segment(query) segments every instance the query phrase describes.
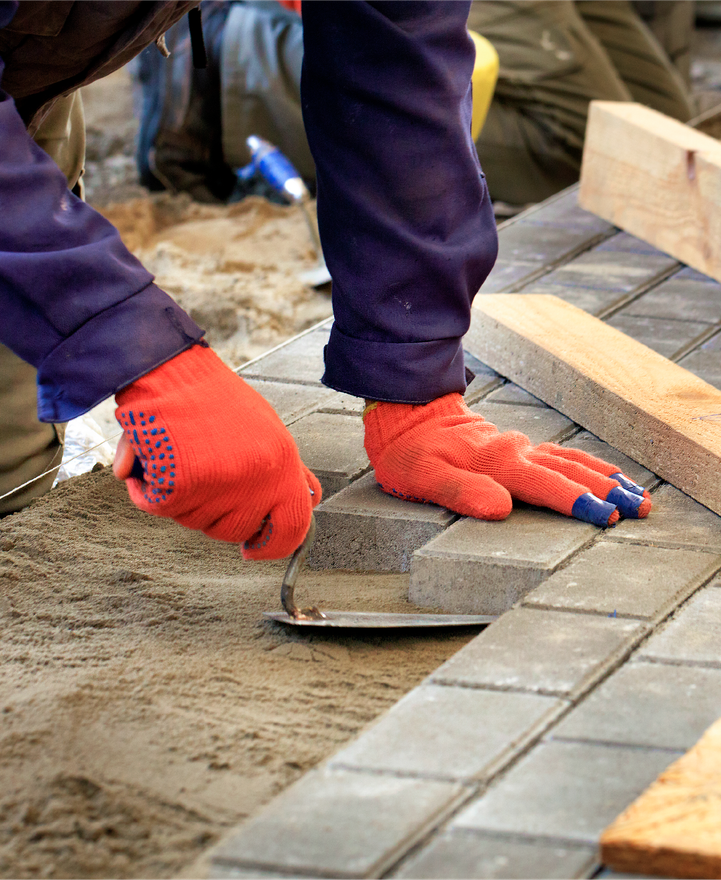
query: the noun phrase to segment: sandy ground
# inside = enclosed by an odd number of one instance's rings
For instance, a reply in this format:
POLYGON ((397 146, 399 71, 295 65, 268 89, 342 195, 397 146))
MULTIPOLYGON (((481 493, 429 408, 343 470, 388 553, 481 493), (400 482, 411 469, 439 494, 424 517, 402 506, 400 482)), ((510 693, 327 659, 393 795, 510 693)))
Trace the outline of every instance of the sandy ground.
MULTIPOLYGON (((357 635, 287 630, 261 619, 261 610, 277 610, 284 563, 245 564, 235 548, 138 512, 127 499, 125 489, 107 469, 67 481, 23 512, 0 521, 0 715, 0 875, 6 877, 160 877, 196 874, 195 859, 217 838, 369 723, 470 638, 471 632, 417 635, 357 635)), ((408 611, 406 576, 308 572, 299 582, 298 596, 327 607, 408 611)))

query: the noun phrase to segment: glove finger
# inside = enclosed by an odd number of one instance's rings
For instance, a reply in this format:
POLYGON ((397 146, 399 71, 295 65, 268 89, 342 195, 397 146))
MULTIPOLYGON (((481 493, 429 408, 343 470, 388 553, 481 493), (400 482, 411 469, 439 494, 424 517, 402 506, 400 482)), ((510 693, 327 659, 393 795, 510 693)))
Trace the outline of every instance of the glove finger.
POLYGON ((304 540, 309 528, 313 506, 313 499, 304 482, 297 491, 273 508, 264 521, 259 532, 244 542, 242 549, 243 557, 248 560, 259 560, 280 559, 288 556, 296 550, 304 540))
POLYGON ((433 460, 433 472, 425 480, 423 472, 415 472, 413 486, 398 488, 393 478, 376 472, 376 477, 381 488, 388 494, 408 500, 430 502, 440 505, 460 514, 484 520, 503 520, 510 514, 512 507, 512 497, 506 489, 489 476, 462 469, 441 460, 433 460))
POLYGON ((618 471, 618 467, 578 449, 567 448, 553 443, 542 443, 534 448, 534 452, 539 452, 554 456, 554 457, 577 463, 606 477, 610 477, 618 471))
POLYGON ((613 504, 608 504, 588 491, 586 486, 553 469, 547 468, 532 458, 506 469, 498 478, 509 491, 514 498, 534 505, 546 507, 561 513, 599 525, 613 525, 620 517, 613 504), (583 496, 591 499, 588 505, 576 507, 576 502, 583 496), (596 502, 600 503, 602 508, 597 508, 596 502))
MULTIPOLYGON (((600 472, 577 461, 553 454, 541 451, 541 447, 536 447, 528 458, 534 462, 562 474, 578 484, 586 486, 591 493, 602 500, 606 500, 618 508, 621 515, 628 518, 645 518, 651 510, 651 499, 628 491, 613 478, 604 476, 600 472)), ((596 462, 601 460, 586 456, 596 462)))

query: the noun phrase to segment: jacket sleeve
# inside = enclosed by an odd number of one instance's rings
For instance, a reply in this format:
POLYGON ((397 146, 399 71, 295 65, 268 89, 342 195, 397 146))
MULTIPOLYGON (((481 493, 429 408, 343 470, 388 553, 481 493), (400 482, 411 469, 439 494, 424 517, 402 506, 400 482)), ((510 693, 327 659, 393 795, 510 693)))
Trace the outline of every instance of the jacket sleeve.
MULTIPOLYGON (((11 98, 0 89, 0 341, 38 369, 38 417, 43 421, 61 422, 77 416, 199 340, 204 333, 169 296, 152 283, 153 278, 124 246, 116 229, 98 213, 71 193, 59 168, 30 138, 11 98)), ((5 66, 0 58, 0 81, 5 66)))

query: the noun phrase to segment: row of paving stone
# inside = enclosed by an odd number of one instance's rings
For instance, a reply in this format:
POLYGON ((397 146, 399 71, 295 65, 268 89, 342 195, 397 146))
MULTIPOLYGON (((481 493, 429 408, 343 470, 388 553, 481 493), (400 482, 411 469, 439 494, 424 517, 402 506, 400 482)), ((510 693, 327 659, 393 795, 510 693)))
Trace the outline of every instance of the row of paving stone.
MULTIPOLYGON (((324 326, 254 364, 244 373, 278 408, 330 497, 318 508, 319 535, 313 565, 411 571, 411 600, 451 611, 506 612, 356 740, 287 790, 213 855, 213 876, 590 877, 597 869, 596 840, 601 830, 721 714, 721 535, 720 518, 483 366, 469 355, 468 364, 476 375, 465 394, 470 406, 503 429, 522 429, 536 442, 555 440, 600 455, 654 490, 654 511, 646 522, 627 521, 606 532, 543 510, 520 507, 502 524, 460 519, 432 505, 412 505, 379 492, 362 449, 361 402, 324 388, 319 381, 328 328, 324 326)), ((598 315, 712 381, 721 379, 721 344, 714 348, 721 321, 721 287, 577 208, 573 190, 500 229, 500 262, 483 291, 552 292, 598 315)), ((473 327, 466 344, 473 352, 473 327)))

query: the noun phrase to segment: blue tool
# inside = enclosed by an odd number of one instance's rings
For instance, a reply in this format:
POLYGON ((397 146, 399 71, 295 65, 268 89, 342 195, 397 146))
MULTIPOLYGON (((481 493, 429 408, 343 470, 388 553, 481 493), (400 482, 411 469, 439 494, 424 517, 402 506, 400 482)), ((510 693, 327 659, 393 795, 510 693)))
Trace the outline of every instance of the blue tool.
POLYGON ((310 194, 298 172, 284 154, 271 143, 255 135, 251 135, 245 140, 251 156, 251 162, 242 168, 236 170, 236 176, 244 182, 259 174, 274 190, 286 198, 289 203, 298 205, 301 209, 310 233, 311 241, 318 258, 318 266, 299 274, 303 282, 315 287, 331 282, 331 277, 324 260, 317 228, 308 210, 308 205, 311 200, 310 194))

